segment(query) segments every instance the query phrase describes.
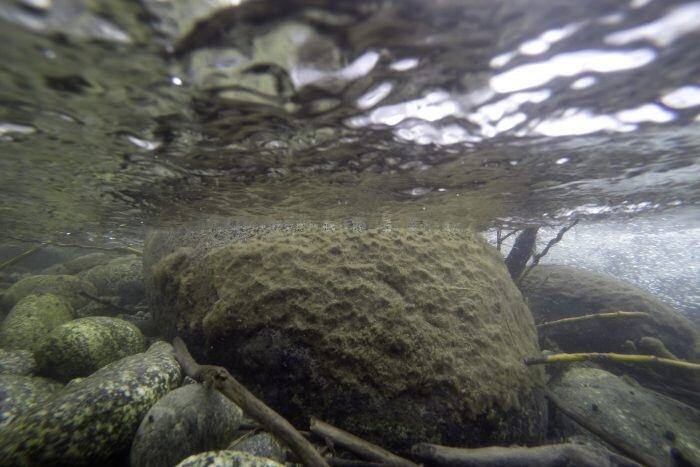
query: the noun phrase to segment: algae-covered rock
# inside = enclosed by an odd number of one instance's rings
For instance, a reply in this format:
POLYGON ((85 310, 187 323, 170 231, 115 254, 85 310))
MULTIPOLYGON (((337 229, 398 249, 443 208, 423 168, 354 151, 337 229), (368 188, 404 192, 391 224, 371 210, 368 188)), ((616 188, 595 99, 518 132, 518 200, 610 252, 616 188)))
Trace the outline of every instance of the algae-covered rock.
POLYGON ((80 274, 80 277, 93 284, 96 288, 99 295, 106 296, 118 296, 122 298, 125 304, 133 304, 144 300, 143 272, 142 261, 140 257, 135 255, 130 255, 113 259, 106 263, 94 267, 80 274))
POLYGON ((23 349, 35 352, 41 347, 51 331, 56 327, 74 318, 73 310, 66 300, 56 295, 47 293, 48 294, 33 294, 25 296, 15 305, 0 326, 0 346, 10 350, 23 349))
POLYGON ((55 378, 64 381, 77 377, 89 375, 109 363, 143 351, 145 346, 145 341, 144 337, 138 328, 129 322, 117 318, 105 317, 86 317, 67 322, 52 331, 36 354, 37 360, 41 373, 55 378))
POLYGON ((596 368, 572 367, 550 384, 550 390, 566 407, 570 411, 612 439, 622 439, 630 448, 649 461, 644 463, 650 465, 666 466, 689 465, 700 465, 700 411, 678 401, 631 383, 626 379, 596 368), (678 462, 681 458, 686 462, 678 462))
POLYGON ((241 451, 256 456, 271 459, 280 463, 284 463, 286 455, 286 450, 284 445, 271 433, 263 432, 242 439, 234 440, 227 448, 227 450, 241 451))
POLYGON ((46 378, 31 376, 7 375, 0 375, 0 427, 10 423, 14 418, 32 411, 56 394, 64 385, 46 378))
POLYGON ((67 300, 73 309, 77 309, 85 305, 89 300, 79 294, 85 292, 92 295, 96 295, 97 291, 92 284, 72 275, 35 275, 23 279, 14 284, 3 295, 1 300, 2 304, 6 309, 10 309, 20 300, 26 296, 32 294, 51 293, 67 300))
POLYGON ((37 367, 33 352, 26 350, 12 350, 0 349, 0 375, 16 375, 20 376, 33 375, 36 371, 37 367))
MULTIPOLYGON (((193 233, 193 248, 184 246, 163 257, 152 269, 152 299, 157 322, 165 333, 182 335, 197 357, 228 367, 259 396, 287 417, 301 424, 310 413, 383 446, 405 449, 417 441, 451 444, 489 444, 539 441, 545 424, 544 406, 539 390, 543 382, 542 369, 525 367, 523 357, 539 353, 533 321, 520 293, 511 280, 497 251, 471 232, 367 231, 362 232, 309 230, 278 232, 273 229, 206 250, 207 238, 193 233)), ((146 245, 147 264, 155 264, 151 246, 163 254, 168 241, 155 234, 146 245)), ((220 236, 208 243, 219 244, 220 236)))
POLYGON ((174 390, 158 401, 147 413, 140 425, 131 448, 131 465, 137 467, 171 467, 190 455, 202 452, 225 448, 233 437, 242 419, 242 410, 219 392, 198 384, 192 384, 174 390))
POLYGON ((190 456, 179 463, 176 467, 282 467, 284 464, 276 462, 270 459, 259 457, 243 452, 227 450, 213 451, 205 452, 190 456))
POLYGON ((163 342, 157 342, 147 352, 124 358, 110 364, 79 382, 73 384, 35 410, 14 420, 0 429, 0 465, 60 465, 83 466, 104 465, 128 448, 143 417, 155 402, 179 384, 182 375, 180 367, 172 354, 172 346, 163 342))
POLYGON ((677 357, 688 359, 700 358, 700 340, 697 330, 691 322, 672 308, 646 292, 628 283, 604 274, 561 265, 540 265, 533 269, 522 282, 521 287, 537 322, 542 322, 608 311, 630 311, 645 312, 650 315, 649 319, 632 318, 585 321, 549 328, 542 335, 554 341, 563 350, 569 352, 626 352, 625 344, 628 340, 637 345, 644 336, 657 338, 677 357))
POLYGON ((116 256, 114 253, 102 252, 96 252, 83 255, 65 262, 53 265, 43 270, 41 274, 66 274, 73 275, 107 263, 116 256))

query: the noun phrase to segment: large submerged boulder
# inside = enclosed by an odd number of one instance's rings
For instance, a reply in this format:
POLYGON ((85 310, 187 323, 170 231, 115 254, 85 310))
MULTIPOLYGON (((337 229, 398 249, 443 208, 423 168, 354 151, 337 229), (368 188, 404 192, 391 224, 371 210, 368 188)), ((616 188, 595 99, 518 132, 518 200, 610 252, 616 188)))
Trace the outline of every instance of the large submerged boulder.
POLYGON ((671 353, 680 358, 695 360, 700 358, 700 339, 694 324, 675 310, 646 292, 628 283, 604 274, 562 265, 540 265, 533 269, 522 282, 521 287, 537 323, 602 312, 625 311, 646 312, 649 318, 627 318, 588 320, 549 328, 541 335, 555 342, 563 350, 569 352, 616 352, 629 353, 631 345, 642 351, 649 339, 643 338, 653 338, 661 342, 671 353))
POLYGON ((49 334, 56 327, 73 319, 74 311, 65 299, 49 293, 28 295, 17 302, 0 326, 0 346, 8 350, 27 350, 35 352, 43 345, 49 334))
POLYGON ((185 233, 179 238, 171 232, 151 234, 146 246, 147 284, 158 324, 169 336, 182 335, 198 359, 226 366, 251 389, 287 417, 304 424, 312 414, 385 446, 403 449, 418 441, 473 445, 539 441, 546 417, 541 393, 543 370, 524 366, 522 358, 539 352, 532 316, 495 250, 473 232, 395 230, 385 231, 326 231, 318 229, 263 229, 185 233))

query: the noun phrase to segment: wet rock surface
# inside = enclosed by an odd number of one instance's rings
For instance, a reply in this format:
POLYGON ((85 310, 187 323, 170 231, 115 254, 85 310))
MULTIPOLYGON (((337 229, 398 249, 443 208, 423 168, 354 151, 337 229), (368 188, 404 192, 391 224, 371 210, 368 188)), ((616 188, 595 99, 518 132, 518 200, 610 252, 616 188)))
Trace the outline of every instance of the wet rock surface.
POLYGON ((286 456, 286 448, 275 436, 270 433, 265 432, 258 433, 240 440, 236 440, 227 447, 227 450, 241 451, 256 456, 270 459, 280 463, 284 463, 286 456))
POLYGON ((33 375, 37 368, 36 361, 32 352, 27 350, 9 350, 0 348, 0 375, 16 375, 20 376, 33 375))
POLYGON ((23 349, 35 352, 42 346, 52 330, 58 326, 69 321, 74 318, 74 311, 65 299, 53 294, 35 294, 27 295, 16 303, 0 326, 0 346, 9 350, 23 349))
MULTIPOLYGON (((496 251, 474 234, 401 230, 363 232, 302 230, 295 233, 274 231, 197 254, 186 246, 165 257, 151 270, 156 320, 165 333, 182 335, 198 359, 226 366, 267 403, 300 424, 310 413, 383 446, 405 448, 418 441, 465 443, 533 442, 542 436, 545 417, 539 389, 543 383, 541 369, 524 367, 522 357, 539 352, 531 317, 496 251)), ((154 240, 160 250, 164 242, 154 240)))
POLYGON ((41 373, 63 381, 67 381, 76 377, 87 376, 106 365, 127 356, 143 352, 145 345, 144 337, 138 328, 129 322, 117 318, 103 317, 85 317, 68 322, 54 329, 50 334, 36 354, 41 373))
POLYGON ((242 410, 216 390, 197 384, 190 384, 174 390, 158 401, 147 413, 140 425, 131 448, 130 461, 132 467, 171 467, 191 455, 210 450, 223 449, 232 439, 242 419, 242 410))
POLYGON ((694 324, 672 308, 641 289, 607 275, 567 266, 541 265, 533 269, 522 282, 523 291, 537 323, 589 314, 614 311, 635 311, 648 313, 651 319, 629 318, 592 320, 553 327, 542 331, 541 335, 553 340, 563 350, 569 352, 591 351, 628 353, 625 344, 628 340, 638 346, 641 339, 648 336, 659 339, 669 351, 680 358, 695 359, 700 357, 700 337, 694 324))
POLYGON ((570 410, 614 439, 621 439, 634 450, 638 452, 653 465, 665 466, 696 465, 700 463, 700 447, 697 442, 700 437, 700 411, 675 400, 632 383, 629 379, 621 378, 600 369, 583 367, 572 367, 558 379, 549 385, 551 391, 570 410))
POLYGON ((126 305, 133 304, 142 301, 144 297, 142 263, 141 258, 135 255, 130 255, 113 259, 103 264, 98 265, 80 274, 80 277, 94 285, 101 296, 119 296, 126 305))
POLYGON ((17 417, 25 414, 37 409, 62 389, 63 385, 55 381, 46 378, 31 376, 7 375, 0 375, 0 428, 10 423, 17 417))
POLYGON ((74 275, 100 265, 105 264, 115 257, 115 254, 103 252, 96 252, 80 256, 61 263, 55 264, 43 270, 42 274, 74 275))
POLYGON ((33 294, 50 293, 65 299, 75 309, 79 308, 87 304, 88 299, 80 295, 80 292, 85 292, 96 296, 97 291, 92 284, 72 275, 33 275, 19 281, 14 284, 0 297, 0 301, 6 309, 12 308, 17 302, 28 295, 33 294))
POLYGON ((182 377, 180 367, 172 355, 172 346, 160 341, 143 353, 124 358, 71 385, 63 392, 29 413, 0 428, 0 465, 111 465, 129 446, 143 417, 156 401, 178 385, 182 377))
POLYGON ((217 451, 205 452, 191 456, 179 463, 176 467, 280 467, 285 465, 269 459, 254 456, 250 454, 237 451, 223 450, 217 451))

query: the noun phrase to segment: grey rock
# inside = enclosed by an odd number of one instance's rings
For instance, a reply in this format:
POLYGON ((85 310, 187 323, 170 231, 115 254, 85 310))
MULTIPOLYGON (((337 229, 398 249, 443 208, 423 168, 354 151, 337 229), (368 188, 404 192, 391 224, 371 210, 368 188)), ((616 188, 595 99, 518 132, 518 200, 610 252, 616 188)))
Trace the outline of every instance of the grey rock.
POLYGON ((50 399, 39 408, 14 420, 0 429, 0 465, 63 465, 86 466, 103 465, 128 448, 143 417, 156 401, 178 385, 182 377, 181 369, 173 355, 171 345, 158 341, 146 352, 121 359, 110 364, 50 399))
POLYGON ((673 448, 676 456, 681 455, 688 463, 683 465, 700 465, 700 447, 697 442, 700 438, 700 411, 678 401, 632 383, 626 378, 622 378, 600 369, 583 367, 571 367, 558 379, 551 383, 550 390, 570 410, 611 437, 623 439, 635 452, 649 460, 648 464, 669 467, 678 465, 670 453, 673 448))
POLYGON ((15 418, 19 416, 27 413, 39 407, 63 388, 63 385, 57 382, 46 378, 31 376, 7 375, 0 375, 0 428, 9 423, 15 418))
POLYGON ((220 451, 213 451, 197 454, 189 457, 182 461, 175 467, 280 467, 284 465, 269 459, 254 456, 243 452, 226 450, 220 451))
POLYGON ((37 361, 41 374, 53 377, 62 381, 67 381, 73 378, 88 375, 111 362, 143 351, 145 347, 145 341, 144 337, 138 328, 129 322, 117 318, 103 317, 87 317, 74 320, 57 327, 50 334, 36 354, 37 361))
POLYGON ((13 350, 0 349, 0 375, 15 375, 22 376, 33 375, 36 371, 37 368, 36 361, 32 352, 27 350, 13 350))
POLYGON ((244 452, 255 456, 267 458, 284 464, 286 456, 285 446, 272 434, 265 432, 253 435, 240 440, 236 440, 227 447, 227 450, 232 450, 244 452))
POLYGON ((218 391, 196 384, 192 384, 174 390, 158 401, 148 412, 141 423, 131 448, 131 465, 135 467, 171 467, 187 457, 200 452, 224 448, 234 435, 242 418, 242 410, 218 391))
POLYGON ((93 295, 97 294, 95 287, 90 283, 83 280, 76 276, 68 275, 35 275, 24 278, 11 286, 2 296, 0 301, 5 308, 9 310, 20 300, 28 295, 32 294, 51 293, 67 300, 73 309, 77 309, 88 303, 89 299, 80 295, 80 291, 93 295))
POLYGON ((143 271, 141 257, 134 255, 130 255, 113 259, 105 264, 99 265, 81 273, 79 276, 94 285, 101 296, 117 296, 121 297, 125 304, 134 304, 144 300, 143 271))
POLYGON ((96 252, 80 256, 65 262, 53 265, 43 270, 41 274, 67 274, 74 275, 86 270, 88 270, 99 265, 105 264, 115 257, 116 254, 104 252, 96 252))
POLYGON ((66 300, 56 295, 47 293, 48 294, 34 294, 28 295, 21 299, 11 310, 0 326, 0 346, 10 350, 24 349, 35 352, 43 345, 49 334, 56 327, 73 319, 74 315, 73 309, 66 300))

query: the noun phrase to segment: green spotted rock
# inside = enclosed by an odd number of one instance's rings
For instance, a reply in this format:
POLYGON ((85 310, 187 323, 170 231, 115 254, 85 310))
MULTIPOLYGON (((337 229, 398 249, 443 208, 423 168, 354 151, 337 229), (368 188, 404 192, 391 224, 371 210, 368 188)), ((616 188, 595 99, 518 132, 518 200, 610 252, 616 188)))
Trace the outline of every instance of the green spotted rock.
POLYGON ((0 375, 16 375, 20 376, 33 375, 36 371, 36 361, 32 352, 27 350, 12 350, 0 349, 0 375))
POLYGON ((96 287, 99 295, 104 296, 120 296, 126 304, 134 304, 144 299, 143 269, 141 257, 134 255, 130 255, 113 259, 103 264, 98 265, 81 273, 80 277, 88 281, 96 287))
POLYGON ((0 298, 0 302, 5 309, 10 309, 20 300, 30 294, 51 293, 66 299, 74 309, 78 309, 88 303, 89 299, 79 294, 83 292, 93 295, 97 295, 97 291, 92 284, 76 276, 68 275, 35 275, 23 279, 12 285, 0 298))
POLYGON ((52 331, 36 354, 37 361, 40 373, 63 381, 67 381, 76 377, 87 376, 106 365, 121 358, 141 352, 145 349, 145 339, 139 329, 134 325, 124 320, 108 317, 87 317, 74 320, 57 327, 52 331))
POLYGON ((31 376, 7 375, 0 375, 0 427, 9 423, 18 416, 23 415, 35 409, 52 397, 64 386, 59 383, 46 378, 31 376))
POLYGON ((58 326, 73 319, 74 315, 73 310, 66 300, 56 295, 47 293, 48 294, 31 294, 21 299, 12 309, 0 326, 0 346, 9 350, 23 349, 35 352, 41 347, 51 331, 58 326))
POLYGON ((38 408, 0 428, 0 465, 26 466, 33 465, 69 465, 73 466, 104 465, 110 463, 128 448, 143 417, 155 402, 179 384, 182 376, 180 367, 173 356, 171 345, 158 341, 146 352, 131 356, 112 363, 79 382, 73 384, 38 408))
POLYGON ((280 467, 284 465, 269 459, 255 456, 244 452, 228 450, 212 451, 200 453, 189 457, 180 462, 176 467, 280 467))

